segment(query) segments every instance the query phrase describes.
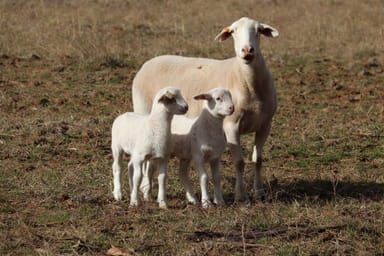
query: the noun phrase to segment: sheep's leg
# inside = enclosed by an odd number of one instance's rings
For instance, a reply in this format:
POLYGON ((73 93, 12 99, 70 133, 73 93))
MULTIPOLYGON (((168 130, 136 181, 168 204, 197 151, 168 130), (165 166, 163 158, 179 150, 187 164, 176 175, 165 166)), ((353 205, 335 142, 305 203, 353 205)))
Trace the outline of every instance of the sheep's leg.
POLYGON ((165 160, 162 160, 158 161, 158 168, 159 172, 158 177, 158 183, 159 187, 158 192, 158 199, 157 199, 160 208, 167 208, 166 201, 166 183, 167 161, 165 160))
POLYGON ((133 186, 133 171, 134 173, 132 161, 129 161, 128 164, 128 177, 130 192, 132 192, 133 186))
POLYGON ((181 159, 179 165, 180 163, 179 170, 179 177, 182 184, 186 192, 186 196, 189 203, 196 204, 197 202, 197 200, 194 193, 189 177, 190 160, 185 160, 181 159))
POLYGON ((152 188, 152 179, 153 175, 154 167, 152 162, 148 160, 149 161, 145 161, 143 165, 143 176, 142 181, 140 187, 141 192, 142 190, 143 196, 145 201, 149 201, 151 200, 152 188))
POLYGON ((138 188, 141 180, 142 174, 142 169, 141 169, 143 161, 140 161, 136 159, 132 159, 133 169, 133 181, 131 193, 131 198, 130 205, 133 206, 137 206, 138 204, 138 188))
POLYGON ((112 150, 113 158, 113 162, 112 166, 113 174, 113 195, 116 201, 117 200, 118 201, 122 199, 121 186, 121 182, 120 178, 121 174, 121 153, 119 150, 115 149, 112 150))
POLYGON ((268 125, 263 127, 263 129, 260 129, 256 132, 255 137, 256 155, 255 159, 256 159, 254 175, 254 180, 253 187, 255 199, 259 200, 263 198, 265 194, 265 192, 263 186, 263 179, 261 174, 262 164, 262 150, 271 128, 271 124, 269 122, 268 125))
POLYGON ((202 208, 209 208, 207 207, 211 206, 211 202, 209 198, 208 189, 208 175, 204 167, 204 163, 202 159, 198 161, 195 161, 197 169, 198 169, 200 179, 201 195, 202 208))
POLYGON ((227 124, 224 128, 227 141, 233 161, 235 166, 236 172, 235 197, 235 201, 248 201, 249 199, 245 189, 243 174, 244 176, 244 170, 245 164, 243 159, 243 155, 240 143, 240 136, 238 128, 238 123, 235 124, 227 124))
POLYGON ((222 195, 221 188, 221 184, 220 180, 221 180, 219 167, 220 163, 219 159, 215 159, 211 161, 210 162, 211 170, 213 179, 214 189, 214 203, 218 205, 224 205, 225 203, 225 202, 222 195))

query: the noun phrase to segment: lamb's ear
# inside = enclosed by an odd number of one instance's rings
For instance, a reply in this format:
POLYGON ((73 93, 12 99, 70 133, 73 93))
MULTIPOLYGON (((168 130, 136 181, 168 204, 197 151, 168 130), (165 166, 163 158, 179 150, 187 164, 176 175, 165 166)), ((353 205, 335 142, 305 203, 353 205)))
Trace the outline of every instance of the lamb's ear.
POLYGON ((174 100, 175 96, 174 98, 174 94, 173 94, 168 91, 160 97, 158 101, 159 102, 168 103, 174 100))
POLYGON ((202 94, 201 94, 194 96, 194 99, 197 100, 211 100, 212 98, 212 96, 210 94, 204 93, 202 94))
POLYGON ((265 36, 274 38, 279 36, 279 34, 278 30, 268 25, 269 24, 260 23, 257 28, 259 32, 265 36))
POLYGON ((225 40, 229 38, 231 36, 232 30, 230 27, 225 27, 215 38, 215 40, 219 40, 220 42, 225 40))

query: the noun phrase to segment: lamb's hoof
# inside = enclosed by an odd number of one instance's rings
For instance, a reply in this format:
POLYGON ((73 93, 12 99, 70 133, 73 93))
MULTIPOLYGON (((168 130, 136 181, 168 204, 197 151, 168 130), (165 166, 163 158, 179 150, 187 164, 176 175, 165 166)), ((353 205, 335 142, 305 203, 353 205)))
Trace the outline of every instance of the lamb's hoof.
POLYGON ((167 209, 167 205, 165 201, 160 201, 158 202, 159 204, 159 208, 163 209, 167 209))
POLYGON ((202 203, 202 208, 207 209, 211 207, 212 207, 212 203, 208 200, 203 200, 202 203))
POLYGON ((149 196, 144 196, 143 199, 143 201, 148 202, 152 202, 153 200, 153 198, 152 197, 148 195, 149 196))
POLYGON ((217 199, 219 200, 214 199, 214 203, 219 206, 221 206, 225 205, 225 201, 222 199, 217 199))
POLYGON ((250 199, 248 195, 246 194, 242 194, 244 195, 236 195, 235 198, 235 202, 238 203, 249 203, 250 201, 250 199))
POLYGON ((130 207, 137 207, 138 205, 138 201, 131 201, 130 203, 130 207))
POLYGON ((187 199, 190 204, 196 205, 198 201, 194 196, 191 196, 187 194, 187 199))
POLYGON ((117 201, 121 201, 122 200, 122 196, 121 192, 114 192, 113 195, 115 200, 117 201))
POLYGON ((254 192, 254 197, 255 201, 259 201, 260 202, 265 200, 265 190, 263 189, 255 189, 254 192))

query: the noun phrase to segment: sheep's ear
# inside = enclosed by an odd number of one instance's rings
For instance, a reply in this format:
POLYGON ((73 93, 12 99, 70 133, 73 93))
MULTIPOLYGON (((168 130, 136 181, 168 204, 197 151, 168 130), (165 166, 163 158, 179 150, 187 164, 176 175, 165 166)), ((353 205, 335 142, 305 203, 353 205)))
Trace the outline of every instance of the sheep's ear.
POLYGON ((273 37, 274 38, 279 36, 279 34, 278 30, 268 25, 269 24, 260 23, 257 28, 259 32, 265 36, 269 37, 273 37))
POLYGON ((172 101, 173 99, 174 101, 174 95, 171 93, 167 91, 167 92, 160 97, 158 101, 159 102, 167 103, 172 101))
POLYGON ((197 100, 211 100, 212 98, 213 97, 209 94, 204 93, 202 94, 201 94, 194 96, 194 99, 197 100))
POLYGON ((229 38, 231 36, 232 32, 231 28, 229 27, 225 27, 215 38, 215 40, 219 40, 220 42, 225 40, 229 38))

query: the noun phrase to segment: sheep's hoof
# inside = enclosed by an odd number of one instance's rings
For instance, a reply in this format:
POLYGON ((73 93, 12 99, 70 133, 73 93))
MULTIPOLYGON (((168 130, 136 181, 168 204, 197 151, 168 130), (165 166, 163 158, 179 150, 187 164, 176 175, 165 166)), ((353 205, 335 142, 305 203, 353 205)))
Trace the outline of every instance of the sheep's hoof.
POLYGON ((211 207, 212 205, 212 203, 208 200, 203 200, 202 203, 202 208, 207 209, 211 207))
POLYGON ((196 198, 197 197, 192 196, 188 194, 187 195, 187 199, 190 204, 196 205, 198 201, 196 198))
POLYGON ((265 198, 265 190, 263 189, 255 189, 254 192, 254 197, 256 201, 263 201, 265 198))
POLYGON ((159 208, 163 209, 167 209, 167 205, 165 201, 159 201, 159 208))
POLYGON ((222 199, 214 199, 214 203, 217 205, 225 205, 225 201, 221 198, 222 199))
POLYGON ((138 205, 138 201, 131 201, 130 203, 130 207, 137 207, 138 205))
POLYGON ((148 195, 144 195, 143 200, 146 202, 152 202, 153 201, 152 197, 148 195))
POLYGON ((250 200, 248 195, 247 194, 243 194, 241 195, 236 195, 235 198, 235 202, 243 202, 248 203, 250 200))
POLYGON ((116 201, 121 201, 122 200, 122 196, 121 192, 114 192, 113 195, 116 201))

